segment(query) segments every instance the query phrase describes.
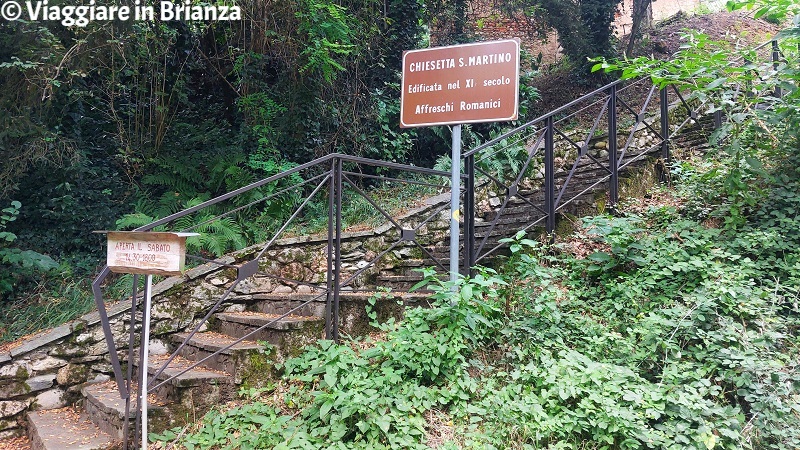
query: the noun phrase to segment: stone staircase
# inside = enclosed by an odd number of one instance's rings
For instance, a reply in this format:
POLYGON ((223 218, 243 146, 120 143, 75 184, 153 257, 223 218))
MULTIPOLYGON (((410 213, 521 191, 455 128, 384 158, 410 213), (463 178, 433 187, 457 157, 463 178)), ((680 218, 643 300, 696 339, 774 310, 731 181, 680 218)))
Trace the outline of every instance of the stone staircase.
MULTIPOLYGON (((199 332, 187 340, 188 333, 175 333, 170 347, 174 352, 185 339, 186 342, 164 371, 150 385, 160 385, 148 397, 149 431, 154 432, 195 421, 213 407, 233 399, 241 386, 258 386, 275 376, 274 362, 296 352, 305 345, 323 337, 324 319, 318 315, 293 315, 277 320, 289 306, 306 300, 302 297, 285 295, 253 302, 248 310, 221 312, 213 315, 207 331, 199 332), (259 328, 263 328, 240 342, 235 343, 240 338, 259 328), (204 359, 196 368, 186 369, 204 359)), ((125 402, 120 396, 115 382, 111 381, 89 384, 80 389, 84 400, 80 406, 30 412, 28 416, 28 432, 31 448, 35 450, 103 450, 120 448, 124 434, 125 402)), ((150 355, 147 370, 151 378, 155 374, 171 354, 150 355)), ((136 403, 134 386, 129 415, 132 438, 136 414, 136 403)), ((134 361, 135 371, 141 370, 138 361, 134 361)))

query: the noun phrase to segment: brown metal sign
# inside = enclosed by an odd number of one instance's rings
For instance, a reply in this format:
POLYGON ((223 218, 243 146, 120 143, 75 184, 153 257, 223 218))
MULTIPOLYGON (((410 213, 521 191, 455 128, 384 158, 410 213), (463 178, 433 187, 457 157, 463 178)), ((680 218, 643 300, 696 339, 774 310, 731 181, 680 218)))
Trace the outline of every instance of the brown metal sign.
POLYGON ((519 40, 508 40, 476 43, 409 51, 403 54, 401 106, 401 127, 410 127, 515 120, 518 116, 519 58, 519 40))

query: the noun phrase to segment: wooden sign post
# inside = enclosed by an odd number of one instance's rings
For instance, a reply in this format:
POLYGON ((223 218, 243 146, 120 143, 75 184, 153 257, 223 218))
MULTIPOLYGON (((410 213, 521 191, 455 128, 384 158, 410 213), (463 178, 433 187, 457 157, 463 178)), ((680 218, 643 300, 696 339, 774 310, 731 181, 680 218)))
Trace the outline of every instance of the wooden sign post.
POLYGON ((112 272, 121 273, 142 274, 146 275, 145 299, 142 322, 143 326, 141 342, 142 348, 142 360, 139 367, 142 371, 141 395, 139 401, 142 416, 142 449, 147 450, 147 421, 148 361, 150 329, 150 316, 152 281, 152 275, 181 275, 184 269, 187 237, 200 235, 196 233, 112 231, 107 233, 107 264, 112 272))

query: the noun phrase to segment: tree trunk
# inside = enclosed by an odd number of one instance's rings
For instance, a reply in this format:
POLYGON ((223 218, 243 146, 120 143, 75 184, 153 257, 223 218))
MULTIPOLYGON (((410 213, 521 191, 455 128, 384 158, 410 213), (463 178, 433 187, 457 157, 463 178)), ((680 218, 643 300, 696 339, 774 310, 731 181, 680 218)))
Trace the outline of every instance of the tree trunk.
POLYGON ((652 26, 652 0, 633 0, 632 23, 632 27, 626 51, 626 55, 631 55, 642 29, 648 27, 652 26))

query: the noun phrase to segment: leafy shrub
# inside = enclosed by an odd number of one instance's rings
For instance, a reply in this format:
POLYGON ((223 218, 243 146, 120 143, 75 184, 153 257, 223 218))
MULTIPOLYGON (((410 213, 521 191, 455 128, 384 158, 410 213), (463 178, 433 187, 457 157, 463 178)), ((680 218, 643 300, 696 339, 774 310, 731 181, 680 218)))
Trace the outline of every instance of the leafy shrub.
POLYGON ((6 296, 13 294, 20 284, 30 280, 30 278, 56 269, 58 265, 53 259, 46 255, 30 250, 23 250, 11 245, 18 239, 15 234, 5 230, 8 223, 16 220, 22 205, 17 201, 12 201, 10 206, 0 211, 0 261, 4 270, 0 271, 0 298, 6 299, 6 296))

